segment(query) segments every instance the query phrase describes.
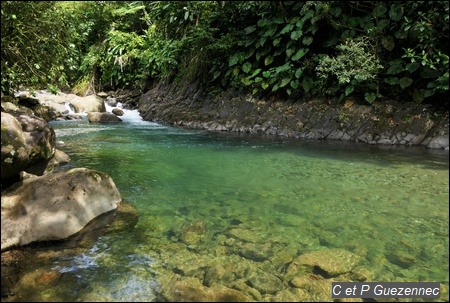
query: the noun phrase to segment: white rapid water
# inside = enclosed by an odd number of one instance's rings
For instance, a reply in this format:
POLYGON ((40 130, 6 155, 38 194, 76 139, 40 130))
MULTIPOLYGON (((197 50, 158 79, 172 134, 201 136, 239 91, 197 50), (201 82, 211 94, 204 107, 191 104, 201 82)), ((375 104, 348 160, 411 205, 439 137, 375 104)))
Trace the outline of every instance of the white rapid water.
POLYGON ((105 105, 106 111, 112 113, 113 108, 119 108, 125 113, 121 116, 117 116, 124 122, 136 124, 146 124, 148 125, 161 126, 157 123, 151 122, 143 120, 143 119, 138 110, 134 110, 124 109, 122 103, 118 102, 116 106, 111 106, 107 103, 105 101, 105 105))
POLYGON ((65 103, 65 107, 68 111, 68 114, 76 114, 71 104, 69 103, 71 102, 67 102, 65 103))

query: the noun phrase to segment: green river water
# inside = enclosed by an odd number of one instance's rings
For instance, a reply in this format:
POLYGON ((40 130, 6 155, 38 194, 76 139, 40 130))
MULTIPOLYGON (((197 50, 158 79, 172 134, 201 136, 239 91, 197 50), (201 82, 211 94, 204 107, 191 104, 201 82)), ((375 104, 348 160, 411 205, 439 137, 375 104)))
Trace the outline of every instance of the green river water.
POLYGON ((33 281, 10 300, 53 301, 158 301, 175 299, 190 300, 188 289, 218 290, 222 286, 239 291, 256 301, 281 300, 286 292, 311 300, 328 298, 332 280, 358 281, 432 281, 441 283, 442 300, 448 300, 449 262, 449 155, 447 151, 434 151, 419 147, 385 147, 333 141, 307 141, 274 137, 262 137, 214 133, 170 127, 144 121, 126 122, 115 125, 96 125, 81 121, 52 122, 58 140, 65 141, 62 149, 70 155, 73 166, 90 168, 105 172, 112 177, 124 200, 137 208, 138 221, 129 228, 110 232, 99 236, 76 253, 50 257, 45 264, 37 264, 30 272, 44 269, 59 273, 57 282, 41 285, 33 281), (302 254, 325 251, 343 252, 344 260, 339 258, 316 262, 309 273, 305 268, 304 276, 313 279, 304 285, 303 297, 291 290, 297 287, 286 276, 290 262, 302 254), (346 253, 359 256, 358 264, 337 277, 324 271, 323 261, 338 266, 347 264, 346 253), (172 289, 175 280, 188 281, 172 289), (317 279, 328 282, 319 285, 317 279))

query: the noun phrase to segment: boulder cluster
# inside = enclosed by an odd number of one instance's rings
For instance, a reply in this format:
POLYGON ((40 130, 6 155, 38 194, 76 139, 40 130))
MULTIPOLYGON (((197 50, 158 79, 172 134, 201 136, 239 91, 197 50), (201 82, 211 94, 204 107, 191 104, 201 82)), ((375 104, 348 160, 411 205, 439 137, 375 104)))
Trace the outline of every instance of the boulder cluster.
POLYGON ((3 272, 3 253, 12 251, 25 245, 36 242, 66 239, 79 232, 91 221, 102 214, 115 210, 123 200, 112 178, 104 173, 86 168, 73 168, 69 165, 70 157, 57 147, 63 145, 63 141, 57 141, 54 130, 48 122, 57 119, 83 119, 80 115, 70 114, 71 108, 74 113, 88 113, 93 116, 92 122, 116 122, 121 120, 111 113, 106 113, 103 98, 96 96, 80 97, 73 95, 53 95, 41 91, 32 96, 23 92, 15 97, 1 96, 1 224, 2 277, 2 296, 4 280, 9 278, 3 272))

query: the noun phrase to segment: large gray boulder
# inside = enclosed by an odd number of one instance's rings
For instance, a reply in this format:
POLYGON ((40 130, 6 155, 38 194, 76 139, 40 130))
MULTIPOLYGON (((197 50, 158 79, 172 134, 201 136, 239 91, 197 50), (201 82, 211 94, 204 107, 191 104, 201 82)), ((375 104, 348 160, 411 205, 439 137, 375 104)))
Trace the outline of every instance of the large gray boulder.
POLYGON ((32 164, 48 161, 55 154, 55 134, 53 128, 44 120, 33 115, 27 115, 18 113, 13 115, 7 113, 1 112, 1 180, 5 180, 18 174, 32 164))
POLYGON ((35 113, 38 111, 42 111, 42 107, 48 110, 49 114, 45 114, 52 119, 69 113, 68 106, 67 108, 66 104, 79 97, 74 94, 67 94, 60 92, 55 94, 44 90, 39 91, 35 91, 32 95, 29 91, 22 91, 17 93, 16 96, 21 104, 28 103, 29 107, 32 108, 35 113), (30 104, 30 100, 36 100, 35 104, 30 104))
POLYGON ((75 168, 66 172, 50 173, 40 177, 32 177, 19 182, 2 194, 1 199, 1 251, 19 245, 25 245, 33 242, 64 239, 80 231, 86 224, 99 215, 116 209, 122 198, 114 182, 107 174, 85 168, 75 168))
POLYGON ((71 100, 70 103, 74 109, 75 113, 80 113, 101 112, 105 112, 106 110, 104 103, 104 101, 102 98, 95 95, 89 95, 91 96, 82 97, 78 97, 71 100))
POLYGON ((89 122, 94 123, 117 123, 122 121, 120 118, 113 114, 108 112, 89 112, 87 116, 89 122))

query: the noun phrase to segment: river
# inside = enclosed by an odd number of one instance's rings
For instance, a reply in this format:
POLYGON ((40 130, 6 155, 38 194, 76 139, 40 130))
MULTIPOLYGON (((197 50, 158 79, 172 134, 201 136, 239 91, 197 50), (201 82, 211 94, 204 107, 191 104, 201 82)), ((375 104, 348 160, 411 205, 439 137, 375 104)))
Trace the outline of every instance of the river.
POLYGON ((133 228, 100 236, 84 252, 71 256, 53 258, 46 267, 61 274, 61 278, 50 287, 25 289, 12 300, 53 301, 161 301, 160 290, 174 275, 196 277, 206 285, 224 285, 232 288, 233 279, 242 280, 257 291, 252 299, 267 300, 277 292, 271 290, 273 277, 282 277, 290 261, 301 254, 329 249, 341 249, 361 257, 360 264, 370 281, 440 281, 448 290, 449 270, 449 151, 429 150, 422 147, 392 147, 333 141, 310 141, 282 138, 218 133, 178 128, 142 121, 136 111, 127 111, 123 124, 90 124, 86 121, 52 121, 58 139, 64 142, 63 150, 71 156, 73 166, 100 170, 112 176, 124 200, 138 208, 139 220, 133 228), (233 264, 232 276, 216 272, 221 268, 227 268, 225 264, 233 264), (252 271, 266 279, 252 280, 252 271))

